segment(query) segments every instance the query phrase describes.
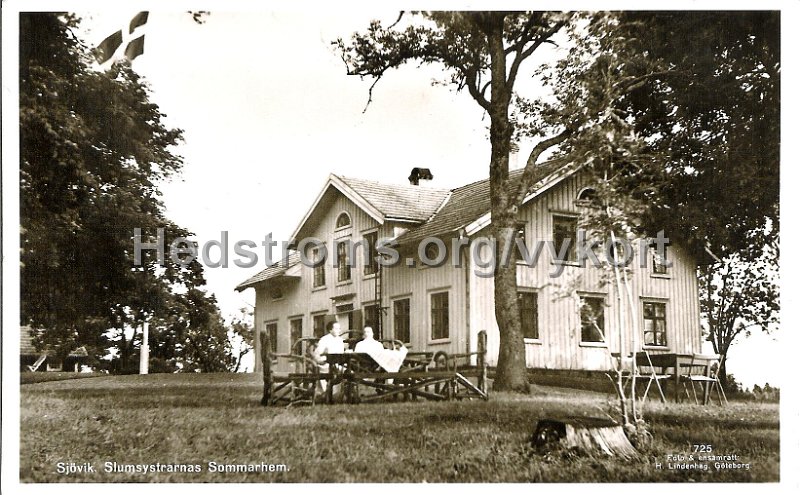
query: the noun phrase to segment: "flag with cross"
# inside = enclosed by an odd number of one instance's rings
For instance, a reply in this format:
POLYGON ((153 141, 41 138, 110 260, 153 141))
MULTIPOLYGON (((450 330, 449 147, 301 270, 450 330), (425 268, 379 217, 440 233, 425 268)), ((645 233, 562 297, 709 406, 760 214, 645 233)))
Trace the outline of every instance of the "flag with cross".
POLYGON ((147 23, 149 12, 143 11, 136 14, 131 20, 126 29, 121 29, 113 33, 104 39, 95 49, 95 57, 101 66, 110 60, 114 60, 121 46, 125 43, 125 47, 120 56, 130 61, 144 53, 144 34, 139 34, 142 30, 141 28, 147 23))

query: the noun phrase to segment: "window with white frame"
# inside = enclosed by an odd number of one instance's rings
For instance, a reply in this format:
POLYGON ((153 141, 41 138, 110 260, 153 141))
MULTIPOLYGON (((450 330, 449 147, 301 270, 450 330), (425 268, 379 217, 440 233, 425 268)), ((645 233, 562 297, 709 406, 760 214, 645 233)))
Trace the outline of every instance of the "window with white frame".
POLYGON ((373 330, 374 339, 378 339, 382 338, 382 331, 380 323, 380 308, 378 304, 364 305, 364 326, 370 326, 373 330))
POLYGON ((394 339, 399 340, 405 343, 410 343, 410 298, 406 298, 393 301, 393 308, 394 339))
POLYGON ((277 346, 278 332, 278 322, 267 322, 265 325, 265 332, 268 339, 269 347, 270 352, 277 353, 278 345, 277 346))
POLYGON ((518 304, 523 335, 524 339, 539 339, 538 320, 538 293, 531 291, 518 291, 518 304))
POLYGON ((303 322, 302 317, 298 318, 294 318, 290 320, 290 350, 295 343, 302 338, 303 334, 303 322))
POLYGON ((445 291, 430 294, 431 307, 431 338, 434 340, 449 338, 449 292, 445 291))
POLYGON ((342 212, 336 219, 335 228, 338 229, 347 227, 351 225, 351 221, 350 217, 346 212, 342 212))
POLYGON ((325 335, 326 331, 325 330, 325 314, 318 314, 313 316, 313 329, 314 337, 319 338, 325 335))
POLYGON ((325 276, 325 272, 324 259, 322 259, 321 250, 320 248, 315 248, 312 250, 313 274, 313 288, 323 287, 326 285, 325 276))
POLYGON ((378 269, 377 254, 376 248, 377 240, 377 232, 371 232, 363 234, 365 244, 364 255, 364 275, 370 275, 376 273, 378 269))
POLYGON ((663 248, 663 252, 659 254, 657 249, 652 249, 652 273, 658 275, 664 275, 668 274, 668 253, 666 244, 663 248))
POLYGON ((351 269, 349 255, 350 248, 349 244, 349 240, 337 241, 337 280, 340 282, 346 282, 351 280, 351 269))
POLYGON ((576 216, 562 215, 553 215, 553 232, 552 236, 554 244, 555 251, 559 256, 562 252, 563 246, 567 246, 564 255, 557 259, 557 261, 564 262, 572 262, 577 261, 577 233, 578 219, 576 216))
POLYGON ((650 346, 667 346, 667 339, 666 302, 661 302, 645 301, 643 304, 643 319, 644 344, 650 346))
POLYGON ((596 342, 605 342, 605 298, 600 296, 580 296, 580 303, 581 342, 591 343, 596 342))

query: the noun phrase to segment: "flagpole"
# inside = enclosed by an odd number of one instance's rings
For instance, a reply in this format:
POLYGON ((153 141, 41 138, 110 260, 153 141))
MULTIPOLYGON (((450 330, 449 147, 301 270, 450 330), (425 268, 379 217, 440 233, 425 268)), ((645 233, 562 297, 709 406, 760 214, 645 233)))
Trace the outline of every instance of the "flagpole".
POLYGON ((149 347, 148 340, 149 326, 149 322, 145 321, 143 324, 143 337, 142 344, 140 350, 140 367, 139 374, 148 374, 149 370, 149 347))

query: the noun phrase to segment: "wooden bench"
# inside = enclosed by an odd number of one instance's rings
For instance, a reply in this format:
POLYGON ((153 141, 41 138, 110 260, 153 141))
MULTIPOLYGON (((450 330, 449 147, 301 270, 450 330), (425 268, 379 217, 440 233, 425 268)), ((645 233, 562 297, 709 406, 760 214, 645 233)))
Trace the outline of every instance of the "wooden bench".
MULTIPOLYGON (((479 335, 478 344, 479 352, 454 356, 438 354, 439 362, 433 359, 434 353, 414 353, 406 358, 399 372, 388 372, 381 370, 369 356, 358 353, 349 353, 329 356, 330 372, 321 373, 313 360, 304 354, 270 354, 268 337, 262 333, 261 341, 264 387, 261 405, 281 405, 331 403, 337 402, 364 403, 392 399, 416 400, 420 399, 435 400, 488 399, 486 353, 486 335, 483 330, 479 335), (278 359, 287 359, 294 364, 294 372, 278 372, 274 367, 278 359), (457 365, 455 359, 470 359, 473 355, 477 356, 477 366, 466 364, 457 365), (321 385, 322 381, 327 384, 323 392, 321 385)), ((302 352, 302 343, 297 350, 302 352)))

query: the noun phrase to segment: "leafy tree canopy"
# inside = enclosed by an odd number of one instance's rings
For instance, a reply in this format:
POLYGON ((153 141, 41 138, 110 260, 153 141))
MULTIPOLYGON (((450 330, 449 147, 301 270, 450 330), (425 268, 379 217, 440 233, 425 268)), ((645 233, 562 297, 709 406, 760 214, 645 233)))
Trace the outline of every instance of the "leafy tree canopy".
MULTIPOLYGON (((776 13, 658 12, 571 13, 557 12, 413 12, 387 27, 377 20, 347 41, 334 41, 350 74, 374 79, 373 87, 387 72, 410 62, 441 65, 447 81, 458 91, 464 90, 489 114, 492 153, 489 165, 493 229, 500 253, 513 236, 518 209, 531 186, 541 159, 548 153, 583 165, 599 181, 598 200, 614 208, 605 208, 591 221, 602 231, 626 235, 663 230, 691 245, 698 254, 708 243, 720 253, 760 249, 741 234, 760 229, 770 220, 777 226, 779 51, 779 19, 776 13), (552 44, 561 49, 550 54, 551 61, 530 62, 527 71, 551 91, 544 97, 520 94, 518 82, 525 61, 552 44), (520 180, 510 181, 508 159, 513 140, 530 139, 535 143, 520 180)), ((495 311, 501 334, 496 387, 525 391, 524 352, 516 301, 516 276, 513 267, 498 266, 495 275, 495 311)))
MULTIPOLYGON (((116 64, 107 72, 92 70, 89 51, 72 32, 80 21, 69 14, 27 13, 20 15, 20 107, 21 279, 22 323, 45 329, 42 344, 51 345, 64 355, 79 345, 87 345, 94 355, 101 355, 109 343, 103 334, 107 329, 138 325, 147 317, 171 311, 169 302, 205 284, 201 265, 196 260, 187 264, 174 262, 168 255, 165 264, 159 263, 154 250, 145 251, 140 267, 134 263, 134 228, 142 229, 144 242, 154 242, 158 229, 164 229, 166 247, 176 237, 188 237, 190 233, 167 219, 156 183, 180 172, 183 160, 172 151, 181 140, 182 131, 165 126, 160 108, 150 101, 148 85, 125 63, 116 64)), ((218 314, 213 304, 203 307, 218 314)))

